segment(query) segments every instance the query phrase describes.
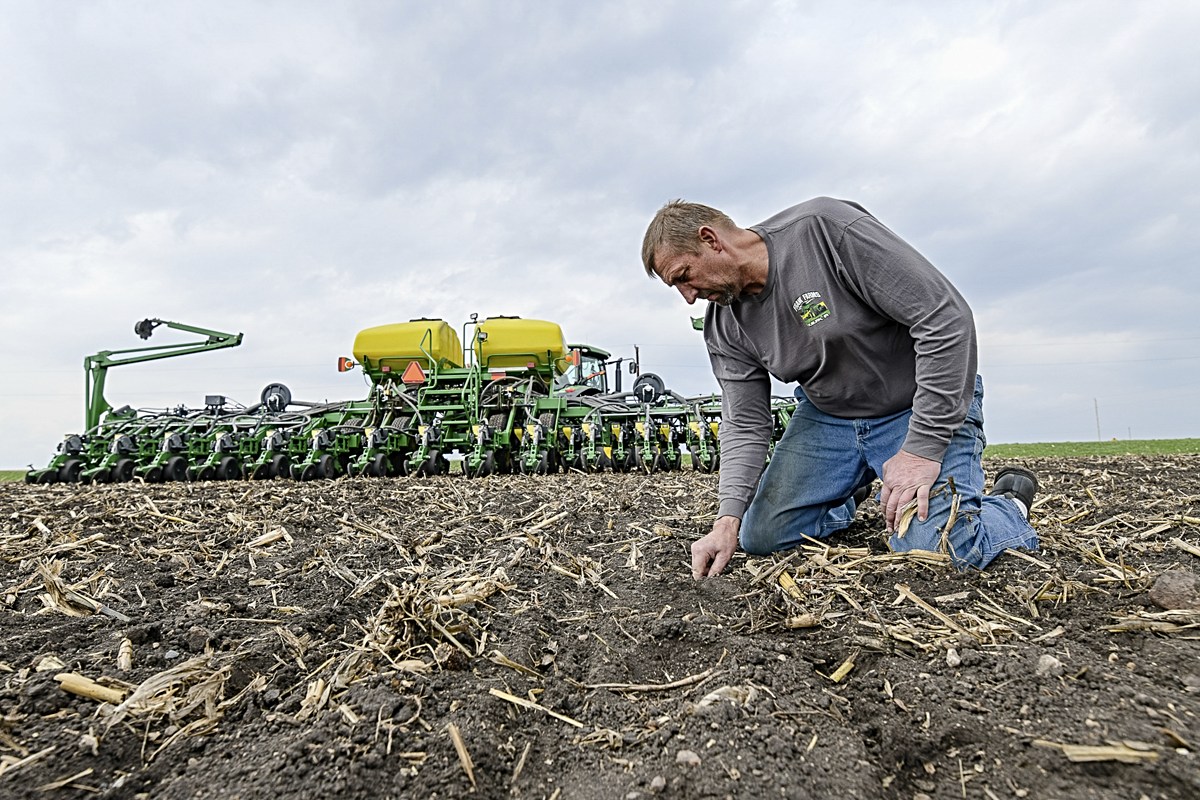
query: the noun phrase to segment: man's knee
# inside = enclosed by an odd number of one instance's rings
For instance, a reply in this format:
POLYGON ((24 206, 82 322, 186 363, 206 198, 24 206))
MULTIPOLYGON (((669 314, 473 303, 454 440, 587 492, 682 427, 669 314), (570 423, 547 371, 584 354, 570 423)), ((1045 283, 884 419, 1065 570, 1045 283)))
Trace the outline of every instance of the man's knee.
POLYGON ((770 535, 766 529, 772 527, 757 524, 751 514, 747 514, 743 519, 739 531, 739 544, 743 551, 752 555, 767 555, 780 549, 780 544, 776 536, 770 535))

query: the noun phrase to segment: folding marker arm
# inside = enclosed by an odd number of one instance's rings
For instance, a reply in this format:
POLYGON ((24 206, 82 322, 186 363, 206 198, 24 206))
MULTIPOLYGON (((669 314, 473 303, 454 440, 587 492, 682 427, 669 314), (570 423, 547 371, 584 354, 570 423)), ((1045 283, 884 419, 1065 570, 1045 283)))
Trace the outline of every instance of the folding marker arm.
POLYGON ((104 389, 108 367, 144 362, 237 346, 241 343, 243 335, 227 333, 160 319, 144 319, 136 324, 134 330, 143 339, 148 339, 156 327, 163 325, 169 328, 206 337, 201 341, 183 342, 172 344, 104 351, 85 357, 85 430, 91 430, 98 425, 102 416, 113 407, 104 399, 104 389))

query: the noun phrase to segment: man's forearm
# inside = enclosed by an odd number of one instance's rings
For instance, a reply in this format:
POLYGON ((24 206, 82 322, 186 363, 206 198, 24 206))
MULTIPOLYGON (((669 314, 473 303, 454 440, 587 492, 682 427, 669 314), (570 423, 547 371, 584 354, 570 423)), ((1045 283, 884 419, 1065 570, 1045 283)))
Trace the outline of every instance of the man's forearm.
POLYGON ((770 385, 768 379, 758 382, 722 382, 722 419, 720 429, 719 516, 741 517, 753 498, 764 466, 773 427, 770 405, 770 385))

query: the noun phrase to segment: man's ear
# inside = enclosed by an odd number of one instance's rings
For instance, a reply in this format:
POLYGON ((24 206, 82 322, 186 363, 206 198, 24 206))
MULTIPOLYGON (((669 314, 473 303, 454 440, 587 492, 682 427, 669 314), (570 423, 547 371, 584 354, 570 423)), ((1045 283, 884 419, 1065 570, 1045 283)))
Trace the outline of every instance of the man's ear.
POLYGON ((712 226, 703 225, 698 230, 698 236, 702 244, 717 252, 723 251, 723 244, 717 231, 712 226))

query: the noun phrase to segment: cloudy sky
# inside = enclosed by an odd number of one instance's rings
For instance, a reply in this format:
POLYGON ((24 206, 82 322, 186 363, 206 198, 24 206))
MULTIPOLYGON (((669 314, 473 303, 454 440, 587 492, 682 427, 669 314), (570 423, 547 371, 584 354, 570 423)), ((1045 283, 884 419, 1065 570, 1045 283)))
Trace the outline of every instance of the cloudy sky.
MULTIPOLYGON (((638 344, 644 366, 686 395, 716 388, 684 301, 642 273, 638 252, 645 225, 662 202, 678 196, 719 206, 745 226, 815 194, 855 199, 926 254, 965 293, 977 315, 991 441, 1088 440, 1102 438, 1196 437, 1200 379, 1200 224, 1200 2, 804 2, 215 2, 0 0, 0 468, 45 463, 63 434, 83 426, 82 357, 99 350, 142 346, 132 325, 153 316, 246 335, 240 348, 110 371, 107 398, 141 407, 201 405, 207 392, 253 404, 266 383, 282 380, 299 397, 317 400, 363 397, 362 375, 335 372, 359 328, 424 316, 462 324, 471 312, 555 319, 569 337, 629 355, 638 344)), ((161 328, 149 344, 184 340, 161 328)))

